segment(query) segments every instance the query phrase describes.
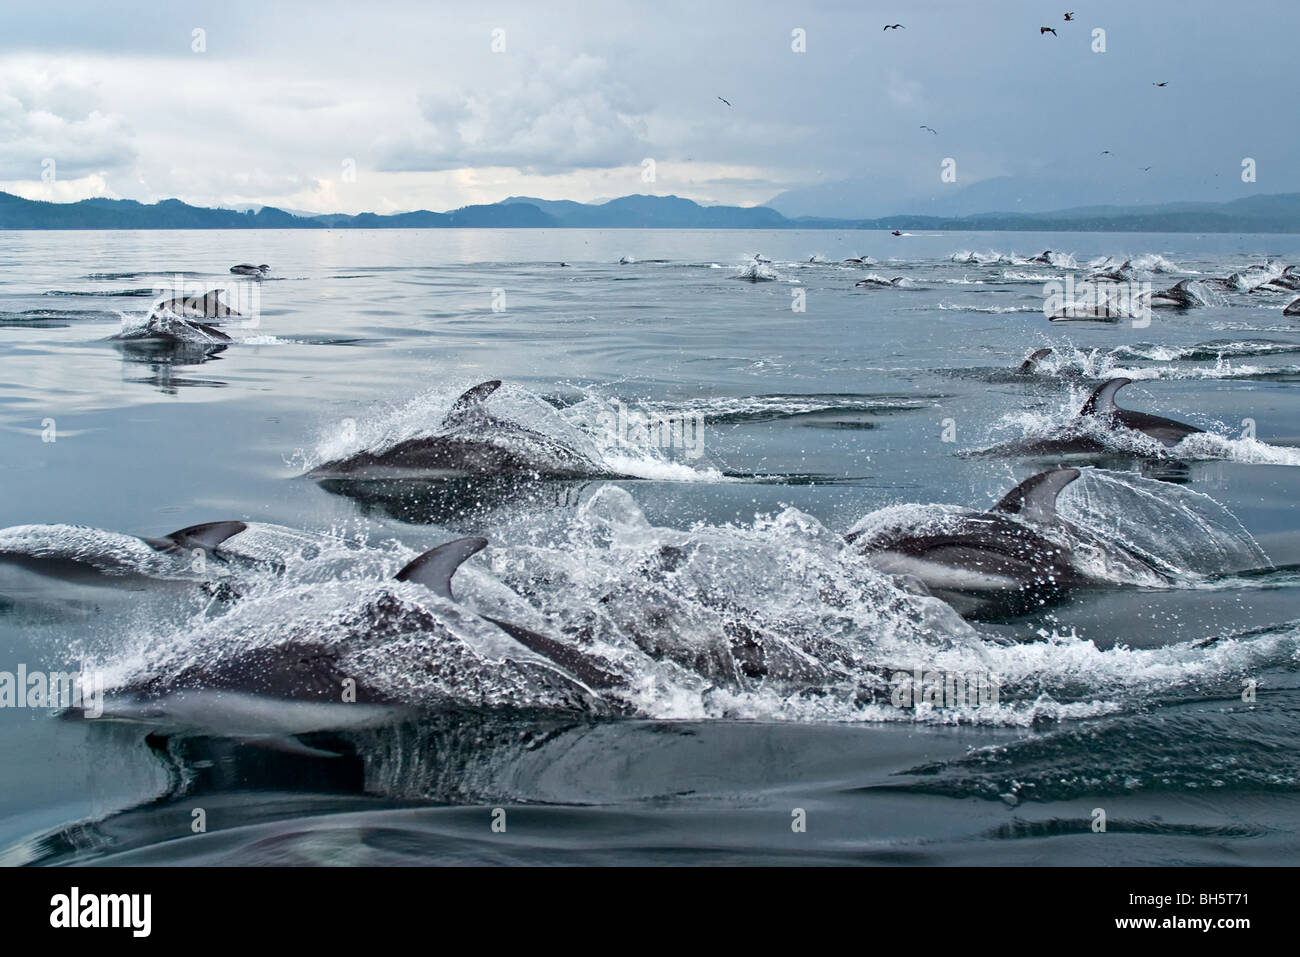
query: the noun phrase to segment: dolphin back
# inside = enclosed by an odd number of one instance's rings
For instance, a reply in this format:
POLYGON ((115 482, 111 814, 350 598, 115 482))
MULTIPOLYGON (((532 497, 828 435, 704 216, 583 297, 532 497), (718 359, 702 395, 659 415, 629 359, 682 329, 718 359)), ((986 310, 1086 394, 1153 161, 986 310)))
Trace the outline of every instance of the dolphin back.
POLYGON ((145 538, 146 543, 158 551, 165 552, 177 549, 200 549, 206 552, 214 551, 222 542, 248 529, 247 524, 238 520, 207 523, 191 526, 178 530, 160 538, 145 538))

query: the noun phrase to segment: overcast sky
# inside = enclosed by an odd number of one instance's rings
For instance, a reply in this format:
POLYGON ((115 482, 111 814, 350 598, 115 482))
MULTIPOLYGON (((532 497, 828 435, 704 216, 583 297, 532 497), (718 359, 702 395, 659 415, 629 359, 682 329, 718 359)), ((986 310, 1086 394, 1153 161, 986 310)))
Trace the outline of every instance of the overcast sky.
MULTIPOLYGON (((845 215, 884 215, 922 198, 1004 176, 1046 190, 1061 202, 1212 199, 1300 190, 1295 51, 1300 5, 1286 0, 1247 6, 1205 2, 1070 3, 1077 20, 1066 24, 1062 2, 971 3, 747 2, 315 2, 123 3, 5 0, 0 38, 0 190, 62 202, 97 195, 152 201, 175 196, 198 205, 268 204, 318 212, 440 210, 517 195, 585 201, 641 192, 752 206, 784 192, 852 179, 845 215), (1245 157, 1257 163, 1257 183, 1240 182, 1245 157), (955 159, 956 184, 939 179, 945 158, 955 159), (1092 52, 1094 27, 1105 29, 1106 53, 1092 52), (792 50, 794 30, 804 30, 806 53, 792 50), (493 52, 493 30, 504 31, 504 51, 493 52), (654 159, 654 182, 642 180, 646 158, 654 159), (41 177, 53 158, 54 180, 41 177)), ((801 194, 810 207, 826 197, 815 189, 801 194)))

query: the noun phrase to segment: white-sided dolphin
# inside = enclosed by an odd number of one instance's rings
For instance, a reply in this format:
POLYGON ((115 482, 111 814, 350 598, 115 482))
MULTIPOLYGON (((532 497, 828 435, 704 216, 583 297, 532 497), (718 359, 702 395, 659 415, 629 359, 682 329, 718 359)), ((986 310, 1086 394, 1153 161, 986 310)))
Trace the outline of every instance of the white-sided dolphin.
MULTIPOLYGON (((379 722, 413 706, 398 694, 344 668, 343 658, 352 647, 373 641, 375 632, 393 637, 410 630, 412 639, 430 622, 427 611, 410 609, 395 600, 370 602, 362 616, 337 623, 345 634, 322 637, 296 636, 285 643, 260 647, 191 665, 171 675, 147 677, 104 692, 97 715, 86 708, 65 711, 64 717, 144 723, 160 731, 217 734, 290 751, 303 748, 286 737, 312 731, 346 729, 379 722)), ((626 682, 604 661, 519 625, 489 616, 477 616, 501 629, 523 660, 545 664, 549 681, 571 687, 574 697, 600 703, 599 690, 621 687, 626 682)), ((454 601, 450 580, 461 563, 487 545, 483 538, 462 538, 439 546, 417 557, 399 572, 396 579, 421 584, 443 599, 454 601)))
POLYGON ((435 434, 406 440, 380 452, 363 451, 313 468, 306 477, 317 479, 459 478, 469 476, 507 476, 561 479, 630 477, 612 473, 586 455, 551 436, 490 414, 483 404, 501 385, 500 380, 490 380, 470 388, 455 401, 435 434))
POLYGON ((0 564, 77 584, 106 586, 137 583, 143 579, 194 577, 185 573, 195 550, 217 557, 223 543, 246 530, 249 525, 240 521, 224 521, 191 526, 157 538, 143 538, 75 526, 16 526, 0 530, 0 564))
POLYGON ((268 274, 270 269, 269 265, 263 264, 259 265, 255 265, 247 263, 243 263, 230 267, 230 273, 235 274, 260 278, 268 274))
POLYGON ((845 537, 879 570, 925 586, 929 593, 948 602, 960 614, 971 617, 1004 617, 1036 611, 1064 598, 1071 589, 1087 581, 1071 564, 1071 550, 1063 537, 1059 540, 1048 539, 1041 529, 1056 522, 1056 500, 1061 490, 1080 476, 1080 471, 1070 468, 1042 472, 1020 483, 987 512, 944 520, 930 530, 894 531, 875 538, 852 532, 845 537))
POLYGON ((111 338, 123 341, 158 341, 189 345, 211 345, 233 342, 232 338, 210 322, 202 321, 240 317, 240 313, 228 306, 221 298, 219 288, 205 293, 161 299, 152 306, 145 322, 124 330, 111 338))
POLYGON ((1107 270, 1099 270, 1091 275, 1089 279, 1096 280, 1107 280, 1117 282, 1128 280, 1133 276, 1134 270, 1130 260, 1126 260, 1120 266, 1107 270))
POLYGON ((184 319, 221 319, 242 315, 224 302, 221 297, 222 289, 214 289, 200 295, 180 296, 162 300, 153 306, 152 312, 156 313, 165 310, 184 319))
POLYGON ((1115 394, 1123 387, 1130 384, 1132 380, 1121 377, 1109 380, 1096 388, 1080 411, 1080 416, 1090 416, 1104 420, 1111 426, 1135 430, 1157 439, 1168 447, 1174 446, 1189 435, 1204 432, 1199 428, 1160 416, 1121 408, 1115 402, 1115 394))
POLYGON ((1167 289, 1154 292, 1147 298, 1148 305, 1153 309, 1187 310, 1203 304, 1202 300, 1190 289, 1189 284, 1194 280, 1184 279, 1167 289))
MULTIPOLYGON (((1196 427, 1157 415, 1125 409, 1115 405, 1115 394, 1121 388, 1131 383, 1129 378, 1114 378, 1098 386, 1080 410, 1075 425, 1081 424, 1080 419, 1100 420, 1109 430, 1130 429, 1158 440, 1167 448, 1172 448, 1188 436, 1205 431, 1196 427)), ((1066 426, 1061 433, 1002 444, 980 454, 1063 455, 1114 452, 1113 448, 1094 435, 1066 426)))
POLYGON ((27 525, 0 529, 0 592, 10 597, 48 592, 48 579, 80 586, 140 588, 149 582, 198 582, 228 578, 233 569, 261 567, 281 569, 292 556, 313 557, 319 550, 318 542, 308 535, 277 525, 229 520, 192 525, 160 537, 140 537, 94 528, 66 525, 27 525), (196 563, 196 553, 203 553, 204 564, 196 563))

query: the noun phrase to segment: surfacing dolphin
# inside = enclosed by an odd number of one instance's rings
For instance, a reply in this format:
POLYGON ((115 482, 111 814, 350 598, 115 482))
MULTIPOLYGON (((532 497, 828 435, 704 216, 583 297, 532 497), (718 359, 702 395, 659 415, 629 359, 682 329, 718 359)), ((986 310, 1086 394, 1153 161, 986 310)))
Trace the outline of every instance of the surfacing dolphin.
MULTIPOLYGON (((139 723, 170 733, 217 734, 283 750, 311 753, 315 750, 293 740, 293 736, 319 730, 342 730, 378 723, 422 705, 347 668, 347 653, 386 637, 457 640, 439 628, 437 615, 430 609, 404 602, 386 591, 358 613, 341 617, 333 627, 336 633, 317 638, 299 634, 282 643, 259 647, 186 666, 174 673, 131 681, 105 691, 99 716, 80 708, 64 712, 64 717, 139 723)), ((503 632, 503 640, 492 647, 488 664, 498 668, 505 660, 549 686, 577 707, 591 711, 609 710, 599 692, 626 685, 607 662, 517 624, 457 607, 503 632)), ((450 579, 461 564, 488 544, 483 538, 462 538, 439 546, 415 558, 396 575, 396 580, 423 585, 440 598, 454 602, 450 579)), ((428 666, 457 672, 460 659, 428 666)), ((453 681, 473 683, 466 675, 450 674, 453 681)), ((431 708, 446 702, 430 701, 431 708)))
POLYGON ((219 319, 242 315, 232 308, 221 299, 222 289, 213 289, 201 295, 179 296, 162 300, 153 306, 152 313, 158 313, 165 310, 184 319, 219 319))
POLYGON ((1064 536, 1049 539, 1042 530, 1057 523, 1056 501, 1061 490, 1080 476, 1078 469, 1068 468, 1042 472, 1020 483, 987 512, 946 518, 931 528, 917 531, 892 531, 872 538, 852 531, 846 537, 879 571, 900 576, 907 583, 920 582, 929 594, 948 602, 960 615, 977 618, 1002 618, 1034 612, 1064 599, 1071 590, 1089 581, 1072 565, 1070 548, 1064 536))
POLYGON ((234 565, 280 567, 292 555, 311 557, 319 548, 309 536, 282 526, 233 520, 193 525, 160 537, 140 537, 88 527, 67 525, 26 525, 0 529, 0 568, 7 571, 0 579, 0 593, 12 595, 28 582, 17 581, 7 572, 14 569, 66 583, 87 586, 137 588, 149 581, 200 581, 219 576, 218 570, 234 565), (204 562, 195 561, 201 553, 204 562))
POLYGON ((1106 421, 1111 428, 1124 428, 1138 431, 1159 441, 1167 447, 1172 447, 1190 435, 1203 432, 1200 428, 1160 416, 1121 408, 1115 402, 1115 394, 1123 387, 1131 383, 1130 379, 1121 377, 1109 380, 1096 388, 1080 411, 1080 416, 1092 416, 1106 421))
POLYGON ((21 568, 48 577, 81 584, 113 585, 137 582, 142 579, 165 577, 185 564, 164 559, 189 558, 196 549, 207 555, 214 554, 223 542, 247 529, 245 522, 233 521, 191 526, 158 538, 142 538, 75 526, 16 526, 0 530, 0 564, 21 568))
POLYGON ((203 321, 240 317, 240 313, 228 306, 220 297, 221 289, 215 289, 201 295, 181 296, 160 300, 154 304, 144 322, 127 326, 111 339, 130 342, 151 341, 203 346, 233 342, 231 337, 211 323, 203 321))
MULTIPOLYGON (((1098 386, 1080 410, 1074 424, 1082 426, 1084 420, 1100 421, 1111 432, 1121 429, 1132 430, 1157 440, 1167 448, 1173 448, 1190 435, 1204 432, 1200 428, 1160 416, 1121 408, 1115 404, 1115 392, 1132 382, 1127 378, 1114 378, 1098 386)), ((1114 452, 1114 448, 1106 444, 1094 434, 1071 429, 1067 426, 1065 433, 1009 443, 986 450, 982 454, 1078 454, 1114 452)))
POLYGON ((1156 291, 1148 297, 1148 303, 1151 309, 1168 309, 1181 311, 1200 306, 1203 302, 1189 286, 1191 279, 1184 279, 1168 289, 1156 291))
POLYGON ((556 479, 601 478, 629 478, 610 471, 580 451, 551 436, 495 416, 486 410, 484 401, 502 385, 500 379, 481 383, 464 392, 453 404, 435 434, 408 439, 379 452, 363 451, 313 468, 306 477, 317 479, 379 479, 410 478, 431 479, 473 476, 507 476, 556 479))
POLYGON ((255 265, 247 263, 243 263, 231 267, 229 271, 233 274, 248 276, 259 278, 263 277, 269 273, 270 269, 268 264, 255 265))

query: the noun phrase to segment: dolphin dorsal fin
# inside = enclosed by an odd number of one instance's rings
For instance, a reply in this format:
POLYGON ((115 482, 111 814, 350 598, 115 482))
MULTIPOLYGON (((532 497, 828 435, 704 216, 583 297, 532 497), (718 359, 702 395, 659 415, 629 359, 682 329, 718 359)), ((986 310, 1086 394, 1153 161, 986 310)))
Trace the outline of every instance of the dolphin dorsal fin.
POLYGON ((1035 475, 1022 482, 1004 496, 990 511, 1018 515, 1028 521, 1047 524, 1056 518, 1056 501, 1061 491, 1081 475, 1079 469, 1067 468, 1047 471, 1035 475))
POLYGON ((1030 373, 1038 362, 1053 352, 1051 347, 1038 349, 1027 357, 1018 370, 1018 374, 1026 374, 1030 373))
POLYGON ((444 419, 448 420, 463 414, 482 402, 499 388, 502 384, 501 380, 490 380, 474 386, 460 395, 452 405, 444 419))
POLYGON ((469 537, 455 540, 436 547, 422 554, 410 562, 395 576, 397 580, 414 582, 424 585, 440 597, 454 601, 449 580, 461 564, 488 544, 486 539, 479 537, 469 537))
POLYGON ((1114 394, 1121 388, 1129 384, 1133 380, 1121 377, 1109 380, 1096 388, 1080 411, 1079 416, 1108 416, 1114 413, 1116 409, 1114 394))
POLYGON ((173 532, 159 539, 145 539, 155 549, 162 551, 175 547, 191 549, 198 548, 208 551, 215 549, 224 541, 246 530, 248 526, 245 522, 235 520, 206 523, 187 527, 173 532))

